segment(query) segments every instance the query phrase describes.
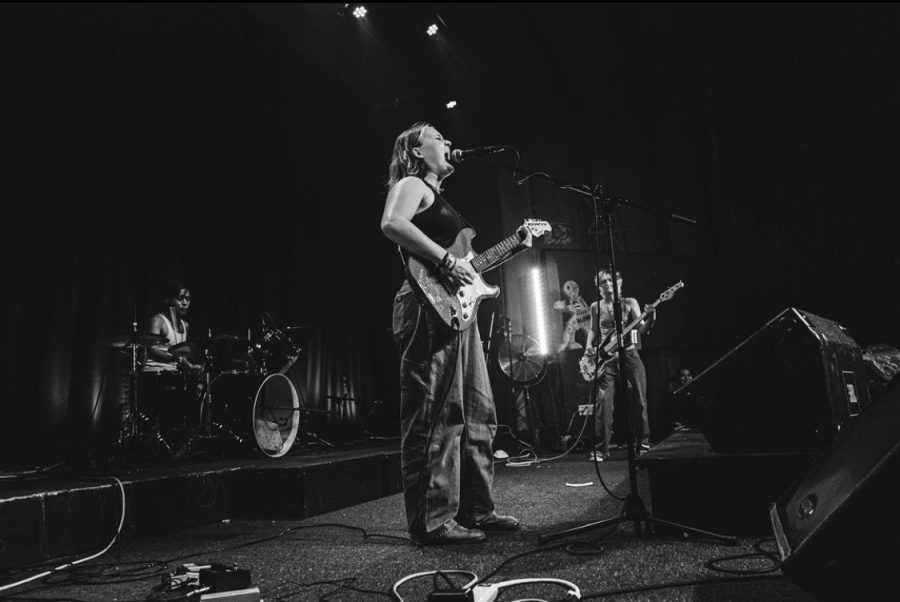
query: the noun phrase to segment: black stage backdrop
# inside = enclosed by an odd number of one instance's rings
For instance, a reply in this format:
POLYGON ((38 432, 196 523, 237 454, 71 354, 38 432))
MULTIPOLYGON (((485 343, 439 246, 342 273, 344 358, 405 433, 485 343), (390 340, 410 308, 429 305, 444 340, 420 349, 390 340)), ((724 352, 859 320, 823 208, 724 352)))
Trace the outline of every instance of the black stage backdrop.
MULTIPOLYGON (((622 210, 617 242, 629 292, 646 303, 679 278, 686 282, 645 347, 653 388, 661 393, 682 364, 698 372, 789 304, 846 325, 858 342, 898 344, 896 222, 898 146, 898 9, 890 6, 707 7, 531 5, 527 7, 428 5, 398 10, 396 21, 349 38, 339 5, 4 5, 0 22, 4 96, 4 307, 0 328, 2 466, 23 466, 99 458, 114 433, 124 363, 102 343, 105 337, 141 325, 159 308, 161 286, 176 277, 192 291, 191 330, 195 334, 245 334, 267 310, 284 326, 303 326, 304 354, 294 376, 310 407, 325 407, 346 376, 362 416, 381 400, 380 435, 397 433, 397 356, 389 334, 391 302, 402 275, 396 252, 378 230, 392 137, 415 120, 430 120, 461 147, 505 142, 519 147, 523 164, 576 183, 595 183, 662 211, 687 215, 701 222, 694 228, 632 209, 622 210), (438 70, 416 45, 392 44, 388 36, 416 23, 423 6, 439 8, 460 46, 438 70), (455 113, 444 113, 432 101, 452 89, 468 90, 470 102, 455 113)), ((526 267, 554 261, 562 280, 547 285, 553 299, 566 273, 588 278, 593 269, 590 207, 536 180, 517 186, 504 171, 466 163, 448 183, 448 196, 478 229, 481 248, 497 241, 529 215, 568 226, 571 238, 543 243, 490 279, 504 285, 504 296, 490 307, 528 326, 519 285, 526 267)))

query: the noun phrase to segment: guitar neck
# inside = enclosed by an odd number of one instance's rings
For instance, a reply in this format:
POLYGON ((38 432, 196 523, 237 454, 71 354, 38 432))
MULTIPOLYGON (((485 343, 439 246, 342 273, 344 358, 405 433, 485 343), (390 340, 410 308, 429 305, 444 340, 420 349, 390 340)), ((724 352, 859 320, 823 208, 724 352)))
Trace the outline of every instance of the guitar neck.
POLYGON ((514 234, 474 257, 471 262, 471 266, 479 273, 483 273, 499 265, 504 259, 508 258, 510 253, 519 245, 520 241, 518 234, 514 234))
MULTIPOLYGON (((679 289, 685 285, 680 281, 676 284, 668 289, 655 301, 647 306, 646 310, 636 319, 627 326, 623 331, 623 337, 637 326, 661 303, 671 298, 674 293, 679 289)), ((616 350, 618 341, 615 337, 615 332, 606 335, 605 341, 602 345, 604 349, 607 353, 611 353, 616 350)))
MULTIPOLYGON (((623 338, 632 330, 640 324, 644 319, 660 302, 660 300, 658 300, 649 305, 647 310, 643 312, 640 316, 633 321, 624 328, 622 334, 623 338)), ((614 349, 616 344, 615 337, 615 333, 612 333, 610 343, 606 346, 614 349)), ((612 351, 609 348, 608 351, 612 351)))
POLYGON ((660 300, 658 300, 653 303, 649 305, 647 309, 636 319, 623 330, 623 335, 628 333, 631 330, 639 325, 655 308, 660 302, 660 300))

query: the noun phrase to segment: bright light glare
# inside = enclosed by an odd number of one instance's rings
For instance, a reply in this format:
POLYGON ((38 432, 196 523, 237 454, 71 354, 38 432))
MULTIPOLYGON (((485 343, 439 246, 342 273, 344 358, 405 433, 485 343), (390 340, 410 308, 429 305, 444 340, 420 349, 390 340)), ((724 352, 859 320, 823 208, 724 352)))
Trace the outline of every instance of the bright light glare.
POLYGON ((356 18, 360 18, 364 17, 367 13, 367 9, 362 5, 360 5, 353 9, 353 14, 356 18))
POLYGON ((436 24, 432 24, 427 28, 426 32, 428 36, 433 36, 437 33, 438 29, 438 28, 436 24))
POLYGON ((547 355, 548 351, 547 343, 549 338, 547 334, 546 305, 544 297, 544 289, 540 269, 535 266, 532 270, 532 286, 533 308, 535 312, 536 337, 541 355, 547 355))
POLYGON ((446 103, 446 107, 449 109, 453 108, 457 106, 457 102, 454 100, 452 100, 446 103))

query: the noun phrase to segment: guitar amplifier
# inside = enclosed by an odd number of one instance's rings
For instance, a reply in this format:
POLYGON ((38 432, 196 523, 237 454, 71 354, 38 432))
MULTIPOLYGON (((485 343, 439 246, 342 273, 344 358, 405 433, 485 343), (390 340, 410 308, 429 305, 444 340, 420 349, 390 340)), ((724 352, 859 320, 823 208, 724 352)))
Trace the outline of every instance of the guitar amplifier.
POLYGON ((859 347, 840 324, 795 308, 787 308, 697 376, 693 381, 674 391, 682 406, 688 407, 713 449, 718 452, 764 452, 819 451, 869 403, 868 372, 859 347))

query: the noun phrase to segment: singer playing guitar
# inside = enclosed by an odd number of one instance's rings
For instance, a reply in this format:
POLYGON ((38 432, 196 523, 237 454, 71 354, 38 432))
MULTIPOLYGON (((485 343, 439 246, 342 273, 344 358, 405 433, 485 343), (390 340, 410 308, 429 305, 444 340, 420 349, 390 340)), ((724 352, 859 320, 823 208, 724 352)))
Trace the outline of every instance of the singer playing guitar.
MULTIPOLYGON (((513 530, 519 527, 518 519, 495 512, 492 492, 493 470, 492 442, 497 427, 495 407, 477 325, 471 328, 456 330, 449 328, 418 299, 406 280, 394 298, 393 331, 401 355, 401 466, 408 530, 412 541, 420 545, 442 545, 483 541, 486 530, 513 530)), ((471 264, 447 251, 463 228, 470 227, 442 195, 442 181, 454 171, 450 153, 450 143, 431 125, 417 122, 396 138, 389 170, 388 191, 380 227, 385 236, 398 245, 405 262, 411 255, 434 266, 452 287, 471 284, 477 275, 471 264)), ((509 257, 531 246, 531 233, 526 230, 520 234, 520 243, 509 251, 509 257)), ((454 160, 463 160, 464 154, 458 152, 454 160)))
MULTIPOLYGON (((627 401, 629 420, 638 454, 649 449, 649 427, 647 413, 646 382, 646 372, 638 351, 639 336, 648 334, 656 319, 655 308, 639 326, 631 331, 632 337, 624 336, 626 378, 629 390, 623 393, 627 401)), ((595 405, 595 426, 601 438, 596 450, 592 453, 591 458, 599 462, 609 457, 613 418, 613 407, 619 367, 618 361, 610 361, 598 377, 597 399, 595 405)), ((615 319, 613 311, 613 284, 611 272, 602 269, 596 276, 602 299, 591 304, 591 325, 585 348, 585 356, 595 354, 594 341, 598 335, 602 342, 615 328, 615 319)), ((617 284, 622 304, 623 325, 640 318, 642 312, 636 299, 621 296, 622 282, 621 274, 617 273, 617 284)))

